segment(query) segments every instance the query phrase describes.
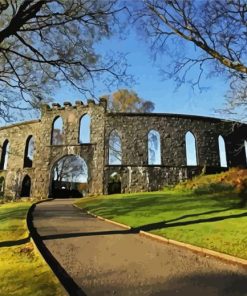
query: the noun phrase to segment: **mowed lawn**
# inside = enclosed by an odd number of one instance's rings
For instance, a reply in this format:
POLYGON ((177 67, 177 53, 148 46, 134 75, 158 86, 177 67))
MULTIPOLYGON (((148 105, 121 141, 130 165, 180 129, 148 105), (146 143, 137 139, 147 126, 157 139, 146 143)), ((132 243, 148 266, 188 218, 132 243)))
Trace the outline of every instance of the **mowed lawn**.
POLYGON ((247 209, 239 207, 239 199, 236 193, 225 193, 205 195, 196 195, 192 192, 188 192, 167 190, 168 191, 128 194, 111 195, 107 196, 83 198, 75 203, 82 208, 96 214, 112 220, 126 224, 134 228, 145 230, 168 238, 225 253, 247 259, 247 209))
POLYGON ((55 276, 36 250, 30 241, 28 235, 28 231, 26 227, 26 214, 32 203, 26 202, 17 202, 0 205, 0 276, 1 280, 0 289, 0 295, 8 296, 9 295, 14 296, 33 295, 31 296, 66 295, 59 282, 55 276))

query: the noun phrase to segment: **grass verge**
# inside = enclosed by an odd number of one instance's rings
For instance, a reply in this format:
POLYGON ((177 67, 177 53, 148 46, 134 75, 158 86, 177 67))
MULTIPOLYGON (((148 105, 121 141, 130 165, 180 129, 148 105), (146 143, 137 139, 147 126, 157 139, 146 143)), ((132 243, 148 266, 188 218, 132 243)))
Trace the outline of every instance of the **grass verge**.
POLYGON ((0 291, 0 295, 23 296, 23 295, 42 296, 51 295, 58 296, 66 295, 58 280, 36 250, 30 241, 28 236, 29 234, 26 224, 26 215, 31 203, 29 202, 14 202, 0 205, 0 276, 1 280, 0 291))
POLYGON ((239 208, 240 201, 241 201, 237 193, 231 192, 223 192, 197 195, 192 191, 177 190, 167 190, 160 192, 155 192, 128 194, 124 194, 84 198, 77 201, 76 204, 80 207, 93 213, 118 222, 126 224, 134 228, 145 230, 168 238, 225 253, 231 255, 247 259, 247 234, 246 230, 247 220, 247 213, 246 208, 239 208))

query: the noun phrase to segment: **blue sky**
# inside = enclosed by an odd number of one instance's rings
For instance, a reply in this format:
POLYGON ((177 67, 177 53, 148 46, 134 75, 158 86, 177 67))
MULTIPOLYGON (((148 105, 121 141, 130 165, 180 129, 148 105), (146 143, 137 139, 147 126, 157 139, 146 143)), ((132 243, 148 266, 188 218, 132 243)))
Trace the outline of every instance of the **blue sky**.
MULTIPOLYGON (((175 82, 172 79, 164 80, 160 73, 160 68, 165 68, 169 62, 169 58, 165 54, 155 62, 152 60, 147 43, 139 38, 134 30, 129 33, 127 38, 123 40, 117 37, 102 41, 96 48, 102 55, 112 52, 121 52, 127 55, 127 61, 129 65, 128 73, 132 74, 136 83, 132 85, 131 89, 135 91, 144 99, 153 101, 155 104, 155 108, 154 112, 175 113, 200 115, 209 116, 220 116, 214 111, 223 107, 224 103, 224 95, 227 89, 227 85, 223 78, 202 79, 202 85, 208 89, 201 92, 197 89, 193 90, 190 85, 185 84, 177 90, 175 82)), ((55 97, 55 101, 62 103, 64 101, 69 101, 73 102, 83 96, 77 92, 69 88, 64 87, 58 91, 55 97)), ((109 94, 109 90, 99 81, 95 83, 95 93, 97 97, 101 96, 105 94, 109 94)), ((190 75, 197 76, 196 68, 190 75)), ((127 88, 123 84, 121 88, 127 88)), ((112 91, 117 90, 114 87, 112 91)))

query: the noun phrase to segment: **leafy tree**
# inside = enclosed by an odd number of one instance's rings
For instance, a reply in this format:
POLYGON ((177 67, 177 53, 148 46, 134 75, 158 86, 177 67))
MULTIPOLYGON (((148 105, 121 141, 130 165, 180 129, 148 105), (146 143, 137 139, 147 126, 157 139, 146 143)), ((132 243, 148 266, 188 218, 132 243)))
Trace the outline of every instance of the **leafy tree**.
POLYGON ((191 80, 190 70, 195 67, 198 71, 197 79, 190 82, 200 87, 200 80, 207 66, 210 66, 209 75, 213 74, 223 76, 229 81, 230 89, 227 96, 230 108, 239 108, 245 111, 247 110, 247 34, 246 26, 247 18, 247 3, 243 0, 204 0, 200 1, 184 0, 145 0, 135 5, 135 14, 141 22, 141 26, 152 40, 152 49, 155 54, 159 53, 168 54, 174 58, 173 63, 163 73, 173 78, 180 84, 191 80), (194 50, 191 46, 189 51, 184 50, 187 42, 199 50, 194 50))
POLYGON ((154 109, 154 103, 150 101, 142 99, 137 93, 131 90, 125 89, 119 89, 119 90, 115 92, 111 95, 105 96, 107 98, 108 102, 108 107, 110 111, 115 112, 122 112, 141 113, 149 113, 153 111, 154 109))
POLYGON ((55 88, 62 84, 67 83, 75 88, 85 95, 88 93, 92 96, 93 83, 95 78, 99 78, 99 74, 110 74, 110 80, 122 80, 125 76, 126 65, 123 61, 120 63, 117 56, 102 59, 95 49, 95 44, 104 38, 111 37, 116 20, 116 13, 121 10, 116 0, 75 0, 71 1, 49 0, 37 0, 33 1, 25 0, 1 0, 0 5, 0 117, 6 120, 10 119, 10 111, 19 108, 25 109, 28 105, 39 106, 40 102, 51 95, 55 88), (91 81, 91 86, 86 85, 86 81, 91 81), (29 103, 23 105, 23 102, 29 103))

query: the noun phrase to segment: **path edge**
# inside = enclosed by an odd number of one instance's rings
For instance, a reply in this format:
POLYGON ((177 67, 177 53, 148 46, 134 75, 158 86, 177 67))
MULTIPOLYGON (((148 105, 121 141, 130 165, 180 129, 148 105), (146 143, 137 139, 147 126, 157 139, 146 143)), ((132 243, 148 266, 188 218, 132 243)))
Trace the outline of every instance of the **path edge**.
POLYGON ((43 199, 36 202, 32 204, 28 211, 26 215, 26 225, 29 232, 30 241, 33 245, 36 253, 38 253, 38 254, 45 264, 47 265, 51 272, 58 281, 60 284, 61 290, 63 291, 64 295, 69 295, 67 291, 62 283, 53 270, 50 265, 45 259, 38 247, 33 236, 35 236, 36 231, 33 225, 33 212, 35 209, 36 205, 37 205, 44 202, 48 202, 54 200, 51 198, 46 198, 48 199, 43 199))
MULTIPOLYGON (((138 234, 147 238, 155 240, 159 242, 169 244, 180 248, 189 250, 195 253, 205 257, 213 257, 225 262, 230 263, 236 265, 240 265, 244 267, 247 267, 247 260, 220 252, 200 247, 186 243, 178 241, 161 236, 148 232, 141 230, 140 230, 138 234)), ((107 219, 101 216, 96 215, 89 211, 86 211, 86 213, 92 216, 101 220, 102 220, 129 230, 134 229, 129 226, 109 219, 107 219)), ((72 205, 77 208, 83 212, 83 208, 81 208, 75 204, 72 205)))

